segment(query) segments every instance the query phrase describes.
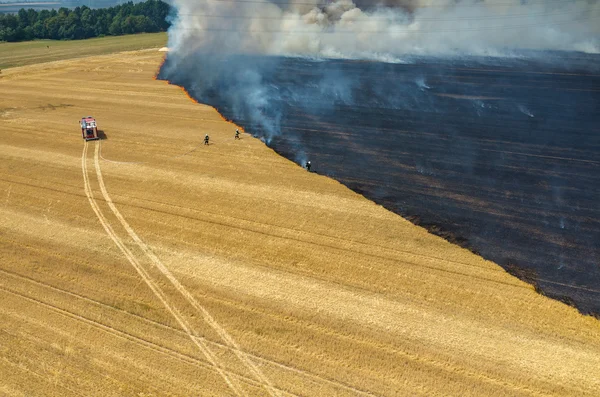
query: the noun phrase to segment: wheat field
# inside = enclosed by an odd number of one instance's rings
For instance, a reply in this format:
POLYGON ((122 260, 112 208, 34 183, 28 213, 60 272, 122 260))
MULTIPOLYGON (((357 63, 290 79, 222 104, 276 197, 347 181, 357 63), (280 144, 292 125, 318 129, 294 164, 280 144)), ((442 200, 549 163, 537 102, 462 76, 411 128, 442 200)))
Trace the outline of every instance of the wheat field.
POLYGON ((543 296, 496 265, 429 233, 327 178, 306 172, 247 134, 234 141, 235 126, 221 118, 213 108, 192 102, 180 88, 153 79, 164 56, 154 48, 3 69, 0 83, 0 396, 333 396, 600 396, 600 321, 543 296), (77 120, 90 115, 95 117, 105 140, 83 143, 77 120), (208 132, 212 144, 201 144, 208 132))

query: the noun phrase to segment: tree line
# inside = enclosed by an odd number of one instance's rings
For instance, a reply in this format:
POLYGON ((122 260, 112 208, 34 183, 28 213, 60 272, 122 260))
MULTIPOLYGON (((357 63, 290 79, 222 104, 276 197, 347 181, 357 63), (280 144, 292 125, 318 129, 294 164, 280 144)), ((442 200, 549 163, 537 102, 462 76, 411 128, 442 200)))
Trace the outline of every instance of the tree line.
POLYGON ((0 14, 0 41, 7 41, 12 42, 39 39, 70 40, 83 39, 108 35, 120 35, 146 32, 147 33, 166 31, 170 25, 166 20, 170 10, 169 5, 160 0, 149 0, 135 4, 131 2, 108 8, 92 9, 86 6, 77 7, 73 9, 63 7, 59 9, 37 11, 33 9, 20 9, 17 14, 0 14))

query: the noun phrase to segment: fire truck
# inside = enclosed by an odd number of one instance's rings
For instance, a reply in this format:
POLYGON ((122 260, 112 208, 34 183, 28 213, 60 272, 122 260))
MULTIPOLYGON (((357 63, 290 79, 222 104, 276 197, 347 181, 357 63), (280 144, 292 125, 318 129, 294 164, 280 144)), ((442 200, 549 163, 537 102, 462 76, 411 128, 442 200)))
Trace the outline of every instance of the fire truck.
POLYGON ((80 124, 81 128, 82 138, 86 140, 86 141, 99 139, 96 121, 92 116, 82 117, 80 124))

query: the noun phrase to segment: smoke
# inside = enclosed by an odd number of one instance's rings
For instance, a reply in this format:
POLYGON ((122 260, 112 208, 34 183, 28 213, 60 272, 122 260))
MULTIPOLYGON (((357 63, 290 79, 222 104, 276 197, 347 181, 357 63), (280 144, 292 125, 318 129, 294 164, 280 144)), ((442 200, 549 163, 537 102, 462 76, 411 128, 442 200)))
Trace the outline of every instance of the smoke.
POLYGON ((431 87, 427 85, 427 84, 424 77, 420 77, 416 79, 415 82, 417 85, 421 90, 430 89, 431 87))
MULTIPOLYGON (((268 144, 282 133, 282 122, 290 105, 322 114, 336 106, 355 106, 355 92, 366 84, 371 86, 372 96, 363 100, 360 106, 436 112, 431 84, 424 78, 418 78, 405 87, 398 83, 391 84, 383 78, 372 79, 374 83, 359 81, 360 77, 346 74, 330 62, 321 62, 324 58, 374 60, 386 63, 409 63, 419 56, 459 57, 465 55, 520 58, 522 50, 564 50, 600 53, 600 0, 260 0, 170 0, 175 12, 169 32, 169 52, 167 61, 161 70, 160 77, 183 86, 198 100, 212 104, 268 144), (302 57, 306 63, 300 61, 287 72, 295 76, 275 75, 282 72, 278 66, 285 57, 302 57), (310 68, 313 76, 321 73, 320 78, 309 81, 303 79, 303 67, 310 68), (415 84, 420 93, 414 93, 415 84)), ((300 142, 289 141, 289 151, 301 162, 310 157, 300 142)), ((492 107, 488 102, 477 100, 472 102, 478 115, 492 107)), ((519 110, 533 117, 527 108, 519 110)))
POLYGON ((528 108, 523 105, 519 105, 518 108, 522 113, 530 117, 535 117, 530 111, 528 108))
POLYGON ((317 56, 332 58, 362 58, 389 61, 401 61, 403 55, 446 55, 459 54, 482 55, 504 55, 515 49, 564 50, 600 53, 600 0, 590 0, 355 0, 171 0, 178 13, 169 34, 170 46, 176 53, 193 53, 200 49, 232 54, 292 55, 317 56))

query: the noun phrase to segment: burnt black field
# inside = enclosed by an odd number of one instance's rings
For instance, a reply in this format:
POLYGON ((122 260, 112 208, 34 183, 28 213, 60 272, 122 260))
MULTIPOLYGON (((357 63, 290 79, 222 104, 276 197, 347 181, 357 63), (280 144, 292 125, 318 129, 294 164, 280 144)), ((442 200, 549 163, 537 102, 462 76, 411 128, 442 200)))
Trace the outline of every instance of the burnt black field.
POLYGON ((301 164, 310 159, 313 171, 336 179, 351 189, 422 226, 503 266, 507 271, 535 285, 540 292, 575 306, 584 313, 600 315, 600 66, 600 56, 571 53, 542 53, 506 58, 411 58, 402 63, 284 58, 257 58, 241 57, 204 62, 167 59, 160 76, 186 88, 199 101, 215 106, 221 113, 267 143, 279 153, 301 164))

